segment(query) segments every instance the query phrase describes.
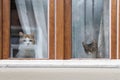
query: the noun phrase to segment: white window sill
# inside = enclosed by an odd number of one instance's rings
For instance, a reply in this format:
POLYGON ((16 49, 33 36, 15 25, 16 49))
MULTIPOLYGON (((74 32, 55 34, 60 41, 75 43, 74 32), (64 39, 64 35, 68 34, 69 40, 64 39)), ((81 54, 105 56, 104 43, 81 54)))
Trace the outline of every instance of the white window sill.
POLYGON ((120 68, 120 60, 0 60, 0 68, 120 68))

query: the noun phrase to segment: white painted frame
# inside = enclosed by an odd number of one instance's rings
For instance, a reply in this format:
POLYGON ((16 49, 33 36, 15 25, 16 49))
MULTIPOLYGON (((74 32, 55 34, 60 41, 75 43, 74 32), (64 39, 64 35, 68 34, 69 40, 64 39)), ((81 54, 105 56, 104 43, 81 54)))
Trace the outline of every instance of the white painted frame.
POLYGON ((0 68, 120 68, 120 60, 1 60, 0 63, 0 68))

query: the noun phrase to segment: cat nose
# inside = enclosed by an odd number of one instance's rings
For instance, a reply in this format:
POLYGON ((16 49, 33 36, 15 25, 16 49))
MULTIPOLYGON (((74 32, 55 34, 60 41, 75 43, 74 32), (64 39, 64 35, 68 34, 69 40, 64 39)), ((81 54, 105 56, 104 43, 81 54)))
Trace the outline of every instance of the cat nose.
POLYGON ((29 45, 29 43, 26 44, 29 45))

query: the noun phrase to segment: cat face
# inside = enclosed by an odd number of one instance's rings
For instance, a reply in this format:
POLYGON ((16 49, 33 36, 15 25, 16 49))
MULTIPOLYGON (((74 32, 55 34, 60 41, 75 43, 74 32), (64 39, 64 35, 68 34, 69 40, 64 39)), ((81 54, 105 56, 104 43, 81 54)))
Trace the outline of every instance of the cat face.
POLYGON ((22 44, 26 46, 34 45, 35 43, 34 35, 32 34, 25 34, 21 32, 19 32, 20 40, 20 44, 22 44))

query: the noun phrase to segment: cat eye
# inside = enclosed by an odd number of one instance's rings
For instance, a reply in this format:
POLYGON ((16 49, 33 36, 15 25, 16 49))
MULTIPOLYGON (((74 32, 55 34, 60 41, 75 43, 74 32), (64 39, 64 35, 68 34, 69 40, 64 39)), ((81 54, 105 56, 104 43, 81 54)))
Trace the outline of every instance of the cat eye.
POLYGON ((26 40, 22 40, 25 42, 26 42, 26 40))
POLYGON ((31 42, 34 40, 29 40, 31 42))

